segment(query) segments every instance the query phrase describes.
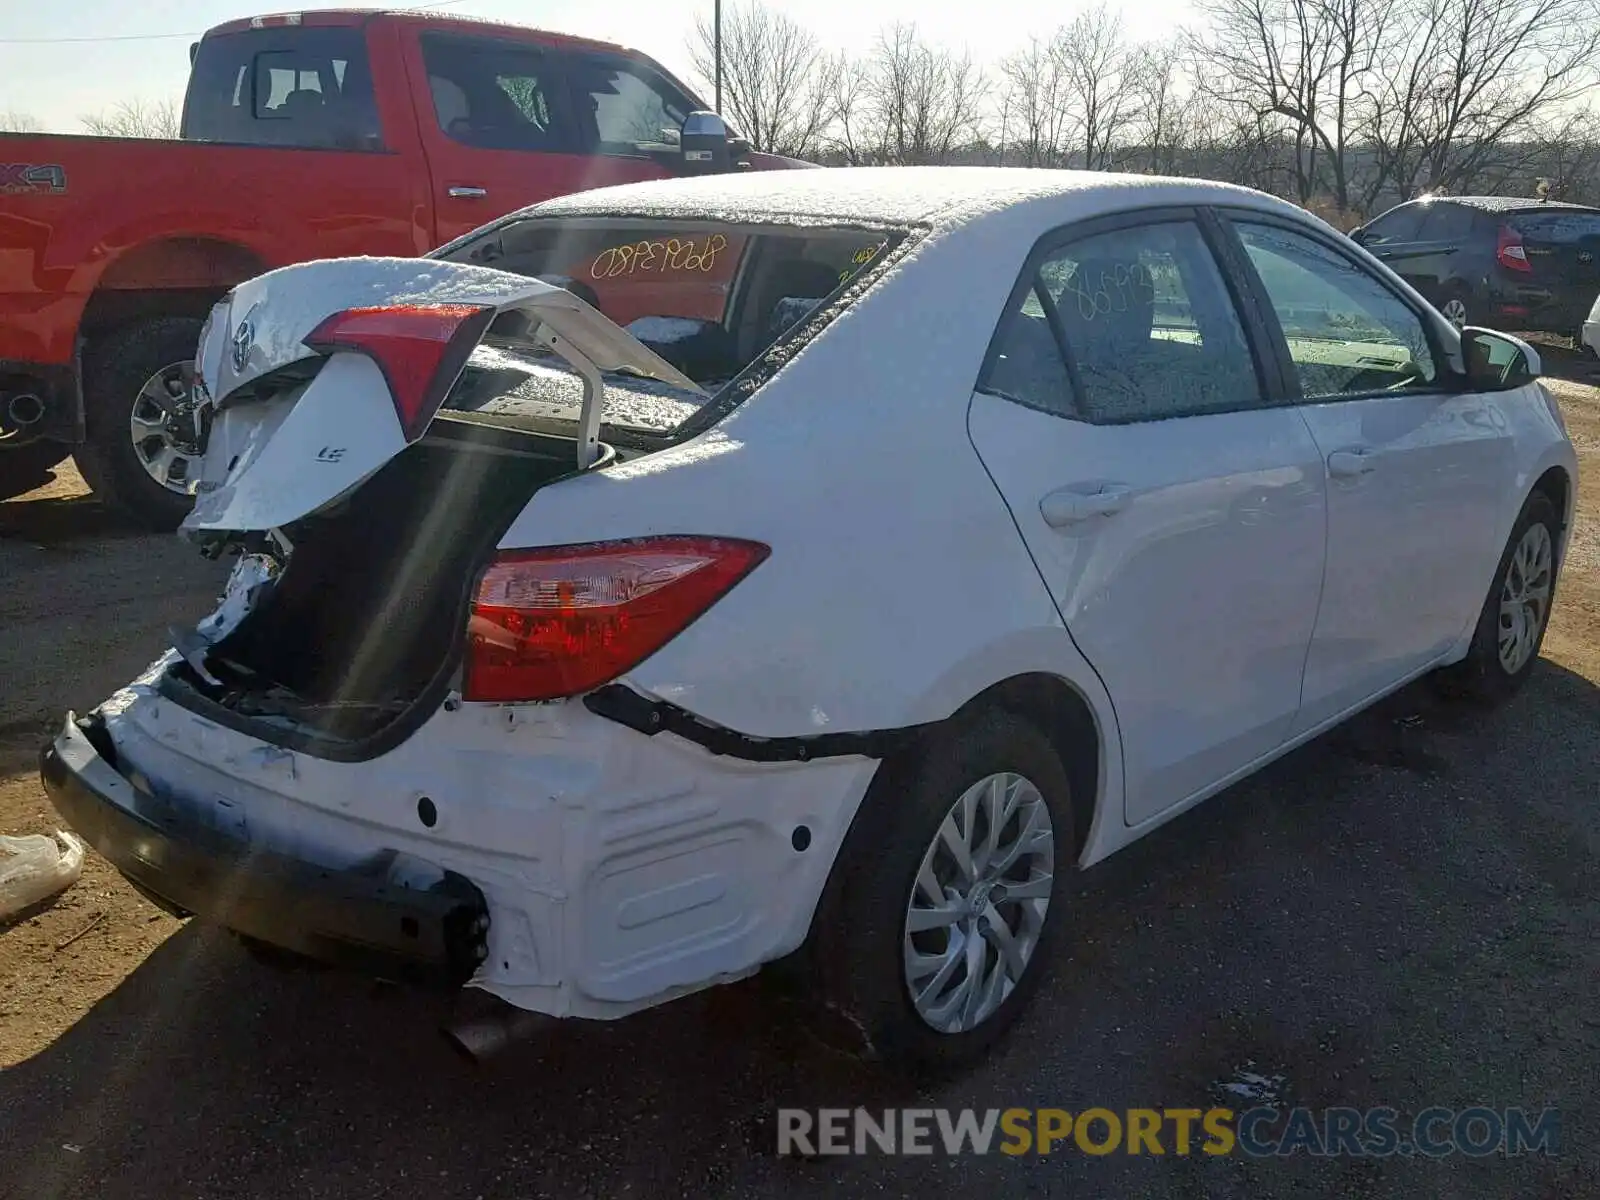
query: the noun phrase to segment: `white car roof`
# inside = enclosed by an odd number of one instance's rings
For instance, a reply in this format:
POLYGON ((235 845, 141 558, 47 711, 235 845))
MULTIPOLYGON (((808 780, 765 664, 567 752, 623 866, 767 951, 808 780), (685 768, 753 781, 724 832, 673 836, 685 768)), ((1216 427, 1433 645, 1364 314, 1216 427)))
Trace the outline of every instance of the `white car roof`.
POLYGON ((1233 185, 1208 181, 1098 172, 988 167, 858 167, 814 170, 752 171, 620 185, 556 198, 524 210, 538 216, 626 215, 660 219, 711 219, 733 223, 861 221, 894 225, 927 224, 949 228, 995 211, 1047 199, 1079 199, 1074 218, 1165 204, 1231 204, 1290 211, 1303 218, 1309 214, 1265 194, 1233 185))

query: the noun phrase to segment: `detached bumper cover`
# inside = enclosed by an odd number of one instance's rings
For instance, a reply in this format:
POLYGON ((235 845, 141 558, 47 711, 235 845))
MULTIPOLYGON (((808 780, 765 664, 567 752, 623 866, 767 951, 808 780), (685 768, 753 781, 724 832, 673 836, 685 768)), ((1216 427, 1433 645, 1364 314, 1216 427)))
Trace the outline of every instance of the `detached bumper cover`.
POLYGON ((488 911, 483 893, 465 877, 389 852, 351 868, 332 868, 254 846, 247 840, 205 822, 196 807, 137 786, 100 753, 90 732, 69 713, 61 733, 41 753, 41 778, 52 801, 65 821, 141 891, 175 910, 214 920, 237 932, 323 962, 386 978, 446 986, 463 985, 484 958, 488 911), (426 887, 408 886, 404 880, 432 874, 426 887))

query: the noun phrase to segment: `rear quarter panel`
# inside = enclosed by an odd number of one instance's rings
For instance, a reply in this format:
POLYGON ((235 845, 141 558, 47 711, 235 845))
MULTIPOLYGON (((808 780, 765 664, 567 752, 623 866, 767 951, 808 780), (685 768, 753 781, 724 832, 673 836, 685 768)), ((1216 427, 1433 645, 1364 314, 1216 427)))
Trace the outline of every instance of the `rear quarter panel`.
POLYGON ((698 621, 624 680, 713 721, 755 736, 793 736, 895 727, 944 717, 991 683, 1028 670, 1052 671, 1094 690, 1098 685, 1072 645, 1004 504, 973 449, 965 426, 968 402, 995 320, 1033 238, 1031 223, 997 231, 976 274, 972 237, 930 237, 720 426, 688 444, 542 489, 506 535, 504 547, 570 543, 666 533, 700 533, 752 538, 772 546, 772 556, 698 621))

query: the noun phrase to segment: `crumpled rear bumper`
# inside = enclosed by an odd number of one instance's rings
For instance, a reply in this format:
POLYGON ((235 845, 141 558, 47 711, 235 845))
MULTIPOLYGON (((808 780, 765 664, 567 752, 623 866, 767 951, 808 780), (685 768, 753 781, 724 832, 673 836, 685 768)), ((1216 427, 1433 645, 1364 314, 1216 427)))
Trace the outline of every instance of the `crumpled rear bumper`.
POLYGON ((109 739, 98 735, 92 718, 82 723, 69 713, 60 733, 41 753, 41 776, 50 798, 63 818, 138 889, 173 912, 199 915, 266 943, 324 962, 391 979, 446 986, 464 985, 486 955, 488 908, 480 890, 462 875, 429 867, 394 852, 382 852, 355 867, 333 868, 257 847, 208 822, 190 805, 139 786, 118 771, 109 739), (407 885, 428 878, 427 887, 407 885))

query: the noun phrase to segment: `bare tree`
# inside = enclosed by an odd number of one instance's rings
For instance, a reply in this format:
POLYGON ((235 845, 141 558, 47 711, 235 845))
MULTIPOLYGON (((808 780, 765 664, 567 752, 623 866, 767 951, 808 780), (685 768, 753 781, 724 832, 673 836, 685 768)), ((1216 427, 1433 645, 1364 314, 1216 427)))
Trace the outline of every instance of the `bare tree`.
POLYGON ((851 162, 890 165, 940 164, 950 162, 958 149, 967 148, 981 139, 988 82, 969 56, 926 45, 911 25, 896 25, 880 33, 872 50, 864 58, 844 67, 845 76, 859 73, 859 80, 842 79, 835 89, 842 156, 851 162))
POLYGON ((0 132, 27 133, 38 133, 43 131, 43 124, 39 119, 29 113, 15 109, 0 110, 0 132))
POLYGON ((1002 87, 999 94, 1000 140, 1003 157, 1008 152, 1019 166, 1050 167, 1064 164, 1066 153, 1065 139, 1069 125, 1069 85, 1053 43, 1031 38, 1027 46, 1001 60, 998 69, 1002 87))
POLYGON ((1082 13, 1058 31, 1050 47, 1066 83, 1069 118, 1073 133, 1074 159, 1088 169, 1105 170, 1117 165, 1118 152, 1130 128, 1137 103, 1131 83, 1138 54, 1125 35, 1120 16, 1101 5, 1082 13))
POLYGON ((149 101, 135 99, 118 102, 109 109, 99 113, 82 116, 81 121, 87 133, 99 136, 130 138, 176 138, 179 132, 180 116, 178 105, 171 100, 149 101))
MULTIPOLYGON (((732 121, 757 150, 808 158, 820 153, 827 130, 833 122, 840 60, 823 53, 814 34, 786 15, 765 7, 757 0, 751 0, 725 14, 722 31, 723 96, 732 121)), ((696 72, 708 80, 716 73, 714 31, 703 17, 698 18, 689 49, 696 72)))
POLYGON ((1210 0, 1204 9, 1211 23, 1197 38, 1196 50, 1215 68, 1202 77, 1212 96, 1266 129, 1275 128, 1292 143, 1294 197, 1304 204, 1326 183, 1340 209, 1350 206, 1352 148, 1364 117, 1363 104, 1383 46, 1392 9, 1388 0, 1210 0))
POLYGON ((1397 66, 1376 93, 1368 134, 1384 174, 1401 194, 1467 187, 1480 177, 1517 170, 1516 158, 1525 154, 1544 126, 1600 82, 1600 10, 1592 0, 1413 0, 1392 42, 1397 66))
POLYGON ((1186 154, 1191 150, 1199 114, 1184 93, 1186 84, 1182 48, 1175 40, 1139 46, 1132 55, 1127 74, 1134 109, 1131 153, 1135 155, 1126 165, 1153 174, 1176 174, 1181 172, 1186 154))

